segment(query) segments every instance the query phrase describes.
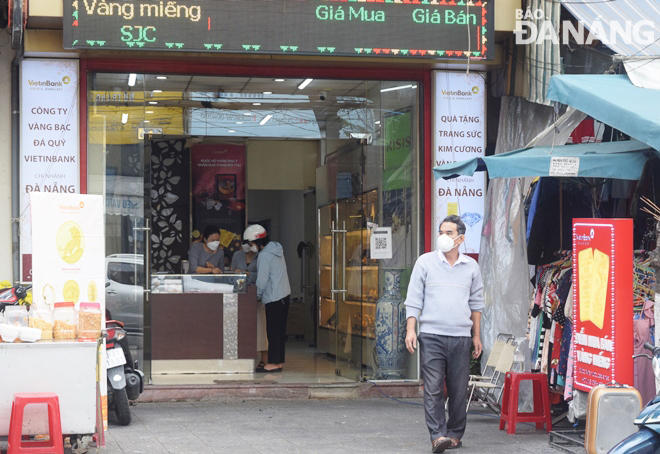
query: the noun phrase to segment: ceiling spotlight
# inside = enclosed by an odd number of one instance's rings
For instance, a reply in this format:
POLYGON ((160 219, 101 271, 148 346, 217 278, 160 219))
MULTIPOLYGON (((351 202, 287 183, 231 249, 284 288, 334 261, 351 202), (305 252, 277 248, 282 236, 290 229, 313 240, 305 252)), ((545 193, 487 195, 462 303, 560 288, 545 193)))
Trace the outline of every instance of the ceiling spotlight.
POLYGON ((229 133, 234 133, 237 131, 233 130, 228 130, 229 133))
POLYGON ((274 92, 270 91, 264 91, 263 94, 268 95, 272 94, 274 92))
POLYGON ((133 73, 129 74, 128 82, 128 86, 134 86, 136 82, 137 74, 133 73))
POLYGON ((157 79, 161 80, 165 80, 169 77, 165 76, 156 76, 157 79))
POLYGON ((155 101, 154 101, 149 101, 148 103, 152 105, 155 105, 159 103, 155 101))
POLYGON ((152 114, 155 112, 153 111, 145 111, 146 114, 152 114))
POLYGON ((240 121, 235 123, 237 124, 241 125, 239 124, 244 124, 244 122, 240 121))
POLYGON ((283 82, 286 80, 284 79, 274 79, 275 82, 283 82))
POLYGON ((122 115, 121 120, 122 124, 126 124, 128 119, 128 113, 122 113, 122 115))
POLYGON ((253 103, 254 106, 259 106, 262 104, 260 103, 253 103))
POLYGON ((156 89, 151 91, 154 93, 162 93, 162 90, 156 89))
POLYGON ((305 79, 298 87, 298 89, 302 90, 303 89, 309 85, 313 80, 314 79, 305 79))

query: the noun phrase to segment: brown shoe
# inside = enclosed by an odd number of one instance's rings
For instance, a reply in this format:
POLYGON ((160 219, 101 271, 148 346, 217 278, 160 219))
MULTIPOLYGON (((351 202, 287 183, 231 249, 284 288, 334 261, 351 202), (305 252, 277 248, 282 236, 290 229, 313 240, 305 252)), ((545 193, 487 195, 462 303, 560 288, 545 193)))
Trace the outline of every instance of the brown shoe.
POLYGON ((452 445, 452 442, 450 438, 444 437, 439 437, 432 441, 432 452, 435 453, 441 453, 443 452, 452 445))
POLYGON ((449 438, 450 441, 451 439, 451 445, 445 449, 456 449, 461 447, 462 445, 462 441, 459 439, 453 438, 449 438))

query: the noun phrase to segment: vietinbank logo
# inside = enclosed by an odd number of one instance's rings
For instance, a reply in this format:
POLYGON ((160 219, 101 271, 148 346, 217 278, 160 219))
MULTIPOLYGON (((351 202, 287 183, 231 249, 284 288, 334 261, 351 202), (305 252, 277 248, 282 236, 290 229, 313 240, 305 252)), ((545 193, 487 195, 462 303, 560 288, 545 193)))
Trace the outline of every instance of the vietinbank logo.
POLYGON ((618 43, 645 45, 651 45, 656 41, 654 25, 653 21, 648 20, 634 21, 623 20, 609 21, 605 24, 598 18, 592 22, 591 29, 587 30, 582 22, 576 25, 570 21, 564 21, 560 24, 562 29, 561 40, 558 31, 554 28, 551 20, 546 18, 543 10, 520 9, 516 11, 516 27, 514 31, 516 44, 526 45, 531 44, 541 44, 548 40, 555 44, 560 44, 568 45, 571 38, 579 45, 590 45, 598 39, 606 45, 612 45, 618 43))

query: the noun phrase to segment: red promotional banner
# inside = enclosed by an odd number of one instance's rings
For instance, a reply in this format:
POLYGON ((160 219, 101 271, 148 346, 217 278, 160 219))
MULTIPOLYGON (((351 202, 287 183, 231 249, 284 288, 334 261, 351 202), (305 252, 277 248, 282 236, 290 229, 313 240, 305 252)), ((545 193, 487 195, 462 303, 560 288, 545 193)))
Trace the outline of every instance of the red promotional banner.
POLYGON ((592 388, 600 384, 615 382, 630 385, 634 385, 633 358, 633 221, 629 219, 573 219, 573 251, 574 345, 574 388, 587 392, 592 388))
POLYGON ((225 143, 221 144, 204 144, 192 146, 191 166, 193 195, 193 231, 197 230, 201 234, 207 225, 214 225, 221 230, 221 246, 231 255, 240 245, 240 238, 245 227, 245 146, 241 143, 225 143))

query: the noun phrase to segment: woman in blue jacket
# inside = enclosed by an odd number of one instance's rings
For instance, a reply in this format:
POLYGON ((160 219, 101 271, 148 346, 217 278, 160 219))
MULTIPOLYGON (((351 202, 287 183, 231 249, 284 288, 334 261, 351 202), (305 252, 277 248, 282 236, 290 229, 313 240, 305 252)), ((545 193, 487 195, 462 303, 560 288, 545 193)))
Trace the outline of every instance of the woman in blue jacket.
POLYGON ((251 246, 255 245, 259 251, 257 259, 257 267, 258 271, 256 283, 257 291, 257 298, 265 305, 266 315, 266 323, 268 343, 268 362, 262 367, 257 367, 256 372, 281 372, 285 361, 286 328, 291 290, 281 244, 270 240, 265 229, 259 225, 251 225, 246 230, 243 237, 251 246))

